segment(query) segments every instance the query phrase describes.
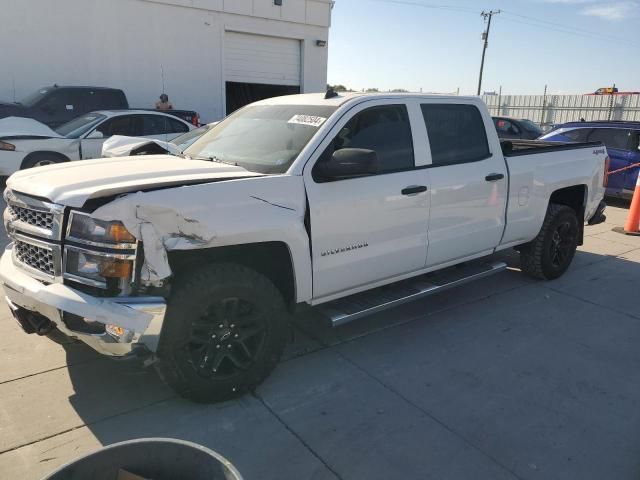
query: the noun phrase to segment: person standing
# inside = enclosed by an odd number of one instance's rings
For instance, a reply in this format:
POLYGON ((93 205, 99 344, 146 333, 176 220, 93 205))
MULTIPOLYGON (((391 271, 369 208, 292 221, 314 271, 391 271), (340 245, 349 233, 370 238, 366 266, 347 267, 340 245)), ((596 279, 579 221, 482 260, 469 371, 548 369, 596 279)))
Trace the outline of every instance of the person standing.
POLYGON ((160 95, 159 100, 155 105, 156 110, 164 111, 173 109, 173 105, 170 103, 168 95, 164 93, 160 95))

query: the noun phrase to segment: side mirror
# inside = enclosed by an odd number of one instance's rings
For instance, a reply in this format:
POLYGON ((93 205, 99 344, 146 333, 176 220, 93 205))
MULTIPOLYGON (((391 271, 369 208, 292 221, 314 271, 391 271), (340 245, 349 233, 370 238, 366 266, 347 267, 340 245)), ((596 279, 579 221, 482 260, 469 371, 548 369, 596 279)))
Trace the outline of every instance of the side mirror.
POLYGON ((103 133, 97 130, 93 130, 90 134, 85 137, 87 139, 103 139, 105 138, 103 133))
POLYGON ((372 150, 356 148, 343 148, 334 152, 329 160, 316 165, 316 172, 322 179, 329 180, 333 180, 356 177, 365 176, 377 173, 378 169, 378 160, 376 152, 372 150))

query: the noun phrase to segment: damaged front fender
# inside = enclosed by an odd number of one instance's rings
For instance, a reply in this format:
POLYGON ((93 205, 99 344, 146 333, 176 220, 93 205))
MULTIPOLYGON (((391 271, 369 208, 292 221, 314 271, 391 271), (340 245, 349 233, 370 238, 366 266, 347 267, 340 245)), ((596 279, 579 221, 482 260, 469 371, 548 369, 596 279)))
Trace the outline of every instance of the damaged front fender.
POLYGON ((289 248, 294 264, 298 302, 311 297, 311 269, 308 236, 304 227, 304 216, 306 207, 304 185, 301 177, 283 175, 234 180, 134 193, 125 195, 98 209, 92 214, 95 218, 107 221, 119 220, 143 244, 144 260, 141 270, 141 281, 147 284, 159 285, 172 274, 166 252, 174 250, 194 250, 226 246, 275 241, 284 242, 289 248))

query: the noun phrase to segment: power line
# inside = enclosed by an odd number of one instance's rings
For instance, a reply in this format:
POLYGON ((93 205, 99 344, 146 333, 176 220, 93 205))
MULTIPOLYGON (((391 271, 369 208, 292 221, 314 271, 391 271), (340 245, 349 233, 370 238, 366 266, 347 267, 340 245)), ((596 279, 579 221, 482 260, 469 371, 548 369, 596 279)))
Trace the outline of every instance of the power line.
POLYGON ((478 11, 472 8, 449 5, 435 4, 430 4, 407 0, 372 0, 377 2, 384 3, 402 5, 433 9, 456 11, 468 13, 472 13, 476 14, 478 11))
MULTIPOLYGON (((622 42, 632 46, 640 46, 640 44, 630 40, 596 32, 560 23, 546 20, 509 11, 501 10, 504 14, 531 21, 528 22, 511 18, 505 18, 503 19, 513 23, 517 23, 566 34, 600 40, 622 42)), ((377 2, 391 4, 442 10, 456 11, 462 13, 470 13, 475 14, 480 13, 476 9, 451 5, 441 4, 433 4, 407 0, 372 0, 377 2)))
POLYGON ((597 39, 605 39, 611 41, 621 42, 636 46, 640 46, 640 44, 624 38, 613 36, 563 24, 557 22, 553 22, 525 15, 519 14, 504 10, 502 12, 507 15, 531 21, 536 23, 525 22, 521 20, 516 20, 509 18, 505 18, 505 20, 517 23, 533 26, 563 33, 586 37, 597 39))
POLYGON ((630 46, 634 46, 638 47, 640 44, 631 42, 627 40, 617 39, 596 34, 583 33, 566 29, 547 26, 515 19, 505 17, 502 19, 508 22, 531 26, 534 27, 580 37, 598 40, 602 40, 610 42, 613 41, 625 43, 630 46))

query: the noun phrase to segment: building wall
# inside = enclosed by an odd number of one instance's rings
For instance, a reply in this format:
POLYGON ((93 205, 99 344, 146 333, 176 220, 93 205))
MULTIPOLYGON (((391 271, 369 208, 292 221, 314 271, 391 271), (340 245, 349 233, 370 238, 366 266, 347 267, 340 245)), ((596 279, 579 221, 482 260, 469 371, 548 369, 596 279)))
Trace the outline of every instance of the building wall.
POLYGON ((3 22, 0 32, 0 47, 2 54, 0 73, 0 100, 17 100, 43 86, 56 84, 107 86, 124 89, 132 107, 152 107, 164 88, 176 108, 199 110, 204 121, 218 120, 224 113, 224 77, 223 66, 224 31, 235 31, 298 39, 302 46, 301 90, 305 92, 322 91, 326 87, 327 47, 316 47, 316 40, 327 40, 330 22, 331 2, 327 0, 283 0, 283 7, 274 6, 271 0, 0 0, 3 22))

